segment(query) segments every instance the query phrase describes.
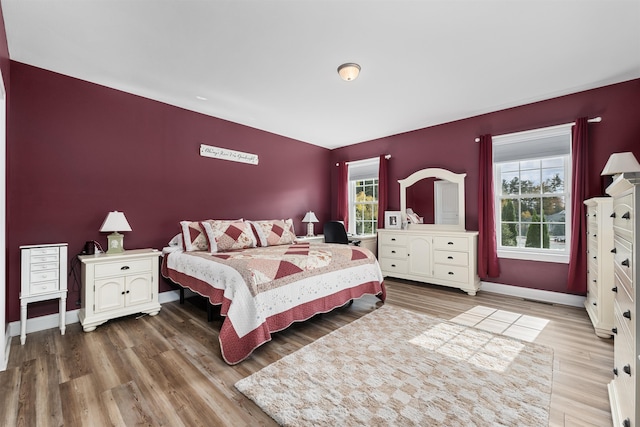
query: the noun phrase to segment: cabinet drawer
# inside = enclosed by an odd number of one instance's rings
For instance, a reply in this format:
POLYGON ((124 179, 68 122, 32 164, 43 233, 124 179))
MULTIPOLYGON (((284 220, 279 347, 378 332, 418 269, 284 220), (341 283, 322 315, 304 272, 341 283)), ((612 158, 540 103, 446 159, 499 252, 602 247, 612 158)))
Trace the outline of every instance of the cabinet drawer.
POLYGON ((407 256, 407 251, 406 247, 398 246, 381 246, 380 251, 379 258, 390 258, 405 259, 407 256))
POLYGON ((152 269, 152 259, 142 259, 138 260, 122 261, 110 263, 100 263, 95 266, 95 278, 124 275, 135 274, 151 271, 152 269))
POLYGON ((628 335, 635 336, 635 326, 636 320, 635 316, 637 315, 636 309, 631 297, 623 285, 622 287, 617 273, 615 276, 616 286, 618 287, 618 291, 616 294, 614 306, 622 313, 621 322, 622 329, 626 330, 628 335))
POLYGON ((57 256, 59 253, 59 248, 57 247, 43 247, 41 248, 33 248, 29 250, 32 259, 32 263, 34 257, 42 256, 55 255, 57 260, 57 256))
POLYGON ((469 239, 462 237, 442 237, 438 236, 433 238, 434 249, 440 249, 460 251, 469 251, 469 239))
POLYGON ((30 261, 32 264, 37 263, 56 263, 57 265, 59 258, 58 253, 53 253, 55 254, 41 255, 35 256, 32 254, 31 258, 30 256, 30 261))
POLYGON ((31 296, 49 292, 57 291, 59 289, 58 284, 58 280, 52 280, 54 281, 40 282, 32 282, 30 285, 30 294, 31 296))
POLYGON ((632 255, 633 247, 631 243, 623 239, 616 236, 614 240, 615 253, 614 256, 614 269, 616 273, 620 275, 621 281, 628 287, 630 294, 632 289, 633 267, 634 269, 632 255))
POLYGON ((382 270, 384 274, 393 276, 394 273, 401 274, 406 274, 408 271, 408 264, 407 260, 394 259, 380 258, 379 262, 382 270))
POLYGON ((613 377, 617 387, 620 392, 620 397, 624 398, 628 409, 632 408, 635 401, 635 389, 634 384, 637 373, 635 372, 636 368, 632 346, 632 339, 627 330, 619 325, 623 324, 626 319, 622 318, 621 314, 618 307, 616 307, 614 324, 618 327, 618 333, 615 337, 614 342, 614 368, 617 368, 618 375, 613 377), (630 373, 624 371, 626 366, 630 373))
POLYGON ((434 267, 434 275, 436 278, 458 282, 465 283, 469 282, 469 271, 468 267, 455 266, 451 265, 435 264, 434 267))
POLYGON ((406 246, 407 242, 407 235, 397 234, 380 233, 378 236, 379 245, 383 246, 390 245, 395 245, 406 246))
POLYGON ((30 282, 34 283, 54 280, 58 280, 58 275, 59 273, 57 269, 56 270, 38 271, 32 271, 30 275, 30 282))
POLYGON ((615 232, 620 234, 631 241, 632 237, 634 219, 635 215, 632 208, 633 204, 633 194, 629 194, 624 196, 614 199, 613 206, 614 213, 613 224, 615 232))
POLYGON ((436 263, 452 265, 467 266, 469 265, 469 256, 468 252, 457 252, 437 250, 434 253, 434 262, 436 263))
POLYGON ((58 268, 58 263, 56 262, 53 262, 49 263, 43 263, 31 264, 31 266, 30 270, 33 272, 43 271, 48 270, 57 270, 58 268))

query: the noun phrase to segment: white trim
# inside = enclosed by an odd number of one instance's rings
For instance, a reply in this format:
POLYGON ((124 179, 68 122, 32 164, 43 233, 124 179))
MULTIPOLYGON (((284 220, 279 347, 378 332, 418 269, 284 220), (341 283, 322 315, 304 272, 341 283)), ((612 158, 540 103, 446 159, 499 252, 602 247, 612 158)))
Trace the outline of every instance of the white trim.
POLYGON ((522 298, 537 301, 548 303, 558 304, 577 307, 584 307, 584 302, 587 297, 570 294, 521 287, 487 282, 482 281, 480 291, 484 291, 499 294, 522 298))
POLYGON ((506 249, 506 247, 501 247, 497 252, 498 258, 517 259, 522 260, 544 262, 559 263, 568 264, 570 260, 568 253, 563 252, 555 254, 549 249, 549 253, 545 253, 530 251, 532 252, 527 251, 526 248, 513 249, 506 249))
MULTIPOLYGON (((53 328, 59 328, 59 316, 58 312, 53 314, 27 319, 27 333, 31 333, 53 328)), ((179 300, 179 290, 173 290, 171 291, 163 292, 158 295, 159 302, 162 304, 179 300)), ((9 343, 11 337, 20 335, 20 321, 13 321, 8 326, 8 333, 9 343)), ((67 325, 79 322, 78 315, 79 309, 66 311, 65 322, 67 325)))
POLYGON ((5 348, 0 348, 0 351, 2 351, 2 354, 0 354, 0 372, 6 370, 9 358, 10 351, 11 347, 11 337, 9 333, 9 325, 7 325, 6 329, 3 336, 4 339, 4 343, 0 343, 5 348), (4 359, 1 357, 4 356, 4 359))

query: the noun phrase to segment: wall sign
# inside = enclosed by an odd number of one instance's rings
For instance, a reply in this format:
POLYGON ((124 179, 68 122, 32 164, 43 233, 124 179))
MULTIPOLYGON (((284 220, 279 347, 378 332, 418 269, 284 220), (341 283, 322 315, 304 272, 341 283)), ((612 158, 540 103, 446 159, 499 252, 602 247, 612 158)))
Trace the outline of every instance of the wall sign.
POLYGON ((200 147, 200 156, 214 158, 224 160, 257 165, 259 160, 257 154, 248 153, 232 150, 201 144, 200 147))

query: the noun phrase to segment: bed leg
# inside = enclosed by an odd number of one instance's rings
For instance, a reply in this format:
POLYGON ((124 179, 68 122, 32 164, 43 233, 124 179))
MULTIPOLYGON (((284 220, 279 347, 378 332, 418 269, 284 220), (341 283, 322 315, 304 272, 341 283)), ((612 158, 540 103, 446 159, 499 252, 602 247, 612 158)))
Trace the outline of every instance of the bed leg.
POLYGON ((213 320, 213 305, 209 302, 207 300, 207 320, 208 322, 212 322, 213 320))
POLYGON ((180 304, 184 304, 185 298, 185 293, 184 288, 180 288, 179 293, 180 291, 180 299, 179 300, 180 304))

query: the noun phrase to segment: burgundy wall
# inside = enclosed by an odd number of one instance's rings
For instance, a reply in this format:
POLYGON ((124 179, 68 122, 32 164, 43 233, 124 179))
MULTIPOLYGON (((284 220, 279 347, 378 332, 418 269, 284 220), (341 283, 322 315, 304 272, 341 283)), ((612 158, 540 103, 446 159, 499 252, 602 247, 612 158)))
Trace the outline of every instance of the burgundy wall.
MULTIPOLYGON (((329 220, 330 188, 329 150, 54 73, 11 61, 11 96, 8 117, 8 196, 7 204, 8 242, 8 321, 19 320, 20 245, 46 243, 69 242, 69 259, 80 253, 85 241, 94 239, 106 246, 106 234, 97 231, 110 210, 119 210, 125 213, 134 231, 125 233, 125 248, 162 247, 177 233, 179 220, 243 217, 249 219, 294 218, 298 234, 305 234, 301 218, 307 210, 313 210, 321 221, 329 220), (200 157, 200 143, 257 154, 260 158, 258 166, 200 157)), ((56 301, 29 305, 29 317, 55 312, 56 301)), ((75 309, 79 293, 75 281, 69 280, 68 309, 75 309)))
MULTIPOLYGON (((389 210, 399 210, 399 185, 396 180, 405 178, 417 170, 428 167, 442 167, 457 173, 467 173, 466 184, 466 229, 478 230, 477 188, 478 168, 478 146, 474 141, 477 136, 484 134, 498 135, 572 122, 579 117, 602 117, 602 123, 589 124, 589 168, 592 172, 589 182, 589 195, 594 196, 602 194, 600 173, 611 152, 632 151, 640 160, 640 79, 496 112, 342 148, 331 151, 332 164, 378 156, 383 153, 392 155, 389 165, 389 210)), ((492 282, 567 293, 566 277, 569 266, 562 264, 500 259, 502 275, 492 282)), ((336 194, 337 170, 332 170, 332 194, 336 194)), ((334 200, 331 212, 335 212, 336 208, 334 200)))

